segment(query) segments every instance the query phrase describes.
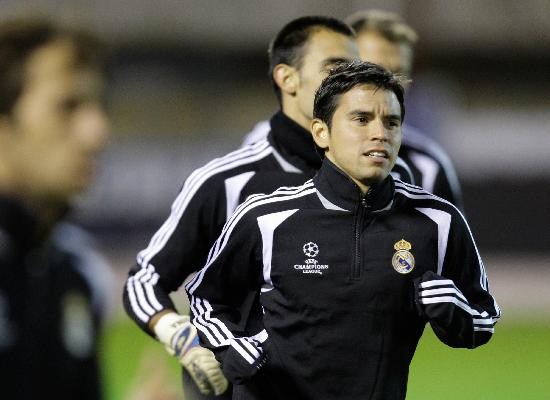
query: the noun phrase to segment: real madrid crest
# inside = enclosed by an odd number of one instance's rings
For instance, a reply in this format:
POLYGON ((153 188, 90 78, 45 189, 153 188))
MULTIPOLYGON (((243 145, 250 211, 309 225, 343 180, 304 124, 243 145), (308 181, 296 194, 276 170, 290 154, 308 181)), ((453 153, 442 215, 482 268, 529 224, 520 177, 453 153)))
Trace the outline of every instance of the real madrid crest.
POLYGON ((403 239, 402 239, 394 244, 394 248, 396 251, 392 259, 392 263, 393 267, 397 272, 402 274, 406 274, 412 271, 415 265, 415 261, 414 257, 410 251, 412 247, 410 243, 403 239))

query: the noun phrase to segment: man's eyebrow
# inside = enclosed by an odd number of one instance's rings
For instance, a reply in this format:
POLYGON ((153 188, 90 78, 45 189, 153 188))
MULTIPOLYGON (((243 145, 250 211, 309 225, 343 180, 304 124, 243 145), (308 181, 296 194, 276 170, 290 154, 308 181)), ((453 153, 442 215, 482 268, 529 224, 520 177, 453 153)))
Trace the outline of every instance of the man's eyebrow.
POLYGON ((374 114, 374 112, 373 111, 361 110, 353 110, 349 112, 348 111, 348 115, 353 117, 358 116, 373 116, 374 114))
MULTIPOLYGON (((347 113, 351 117, 371 117, 375 114, 374 113, 373 111, 363 110, 353 110, 347 113)), ((398 114, 390 114, 383 116, 383 118, 391 120, 396 120, 401 121, 401 116, 398 114)))
POLYGON ((402 119, 400 114, 390 114, 384 117, 391 120, 397 120, 401 121, 401 119, 402 119))
POLYGON ((344 63, 349 62, 353 59, 350 58, 340 57, 332 57, 324 60, 322 64, 324 67, 334 65, 340 63, 344 63))

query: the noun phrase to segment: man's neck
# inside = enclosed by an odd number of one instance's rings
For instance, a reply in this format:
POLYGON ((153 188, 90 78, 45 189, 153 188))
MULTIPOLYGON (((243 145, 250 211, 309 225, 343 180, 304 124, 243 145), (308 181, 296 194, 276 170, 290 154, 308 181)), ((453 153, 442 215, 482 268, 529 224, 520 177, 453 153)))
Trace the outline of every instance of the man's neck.
POLYGON ((294 107, 285 106, 284 102, 281 110, 283 114, 292 120, 303 128, 309 132, 312 119, 300 112, 298 108, 294 107))
POLYGON ((10 188, 0 184, 0 195, 13 199, 29 211, 36 219, 36 230, 34 235, 38 240, 48 235, 51 230, 67 212, 68 208, 68 204, 63 202, 52 199, 44 199, 31 196, 21 191, 10 189, 10 188))

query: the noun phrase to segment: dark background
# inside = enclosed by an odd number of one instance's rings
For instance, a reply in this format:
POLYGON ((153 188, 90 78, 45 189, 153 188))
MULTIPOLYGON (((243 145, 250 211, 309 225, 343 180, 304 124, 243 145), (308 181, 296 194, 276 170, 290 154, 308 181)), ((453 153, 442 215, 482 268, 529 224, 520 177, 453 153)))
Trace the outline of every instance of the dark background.
POLYGON ((441 143, 454 161, 463 187, 467 215, 482 252, 545 255, 550 245, 550 157, 550 80, 547 76, 550 64, 550 2, 542 0, 515 1, 511 0, 457 1, 416 0, 356 1, 266 1, 136 0, 128 2, 106 0, 86 1, 53 0, 45 1, 1 0, 0 11, 3 16, 32 12, 50 14, 63 21, 82 25, 98 33, 112 49, 110 68, 109 102, 112 118, 113 136, 98 184, 79 202, 74 217, 94 232, 107 251, 122 251, 133 257, 168 214, 170 204, 189 173, 209 160, 238 146, 243 136, 260 120, 269 118, 277 105, 266 74, 268 42, 285 23, 298 16, 320 14, 343 18, 360 9, 376 7, 401 13, 420 34, 413 83, 407 98, 407 122, 423 130, 441 143))

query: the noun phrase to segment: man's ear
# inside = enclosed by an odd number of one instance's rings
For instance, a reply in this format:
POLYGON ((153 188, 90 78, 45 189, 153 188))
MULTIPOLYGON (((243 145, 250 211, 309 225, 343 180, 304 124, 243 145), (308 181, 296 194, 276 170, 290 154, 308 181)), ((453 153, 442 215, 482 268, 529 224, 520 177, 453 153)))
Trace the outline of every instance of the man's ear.
POLYGON ((274 67, 273 74, 273 78, 279 88, 284 92, 290 95, 294 95, 297 90, 299 82, 299 77, 296 69, 293 67, 286 64, 278 64, 274 67))
POLYGON ((311 123, 311 126, 310 130, 314 140, 317 146, 325 150, 329 148, 329 129, 326 123, 320 119, 314 118, 311 123))

